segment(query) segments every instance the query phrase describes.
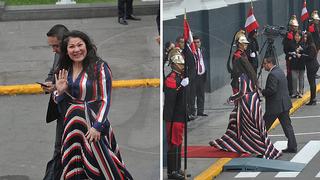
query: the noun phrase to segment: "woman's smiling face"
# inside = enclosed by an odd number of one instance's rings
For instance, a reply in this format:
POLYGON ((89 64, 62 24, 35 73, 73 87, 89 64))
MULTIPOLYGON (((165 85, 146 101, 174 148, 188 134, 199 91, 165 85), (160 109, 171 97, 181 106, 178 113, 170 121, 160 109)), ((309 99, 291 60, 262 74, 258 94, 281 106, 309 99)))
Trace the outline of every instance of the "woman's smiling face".
POLYGON ((87 54, 87 50, 85 42, 80 38, 76 37, 70 37, 69 41, 68 42, 67 48, 67 52, 71 60, 75 62, 82 62, 85 58, 87 54))

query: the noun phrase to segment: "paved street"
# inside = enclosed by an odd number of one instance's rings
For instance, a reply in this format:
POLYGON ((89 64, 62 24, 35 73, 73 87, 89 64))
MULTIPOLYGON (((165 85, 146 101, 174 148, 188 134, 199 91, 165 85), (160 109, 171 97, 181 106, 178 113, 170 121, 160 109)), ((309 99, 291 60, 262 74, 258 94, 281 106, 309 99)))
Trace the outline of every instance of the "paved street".
MULTIPOLYGON (((206 93, 205 111, 210 116, 206 117, 199 117, 195 120, 188 123, 188 146, 199 145, 204 146, 208 146, 209 141, 220 137, 225 133, 229 119, 229 115, 233 108, 233 106, 226 103, 228 97, 232 94, 231 89, 229 84, 226 84, 225 86, 211 93, 206 93)), ((212 165, 218 159, 214 158, 188 158, 188 171, 191 175, 191 179, 195 177, 212 165)), ((292 119, 294 129, 296 133, 309 132, 316 132, 319 130, 315 130, 320 126, 319 121, 320 117, 313 118, 301 119, 292 119), (308 127, 313 127, 313 129, 308 127)), ((303 136, 297 136, 298 145, 300 149, 311 140, 320 140, 320 133, 303 136)), ((317 154, 308 164, 303 172, 315 171, 310 174, 306 179, 317 176, 315 172, 320 170, 315 164, 320 156, 317 154)), ((320 114, 316 111, 319 109, 319 105, 312 107, 307 107, 303 106, 301 110, 292 115, 299 117, 304 115, 300 112, 304 112, 310 116, 319 116, 320 114)), ((233 179, 238 173, 222 172, 216 179, 233 179)), ((280 125, 270 133, 272 135, 284 134, 283 132, 280 125)), ((280 141, 284 141, 287 139, 282 136, 271 137, 272 142, 280 141)), ((280 67, 285 71, 284 57, 282 54, 279 58, 280 67)), ((291 160, 295 154, 288 155, 286 154, 279 159, 282 160, 291 160)), ((264 88, 267 74, 263 69, 262 74, 262 86, 264 88)), ((309 90, 309 85, 305 74, 305 91, 309 90)), ((272 176, 262 176, 266 173, 262 173, 257 177, 264 177, 267 179, 275 176, 275 172, 272 176)), ((166 174, 166 169, 163 170, 164 178, 167 179, 166 174)), ((264 105, 265 101, 263 99, 262 104, 263 114, 264 112, 264 105)), ((286 147, 282 147, 278 149, 283 149, 286 147)))
MULTIPOLYGON (((320 169, 319 165, 320 157, 320 134, 319 130, 320 124, 320 120, 319 105, 315 106, 304 106, 295 113, 292 117, 293 126, 294 128, 298 145, 298 152, 295 154, 285 154, 279 158, 281 160, 290 161, 303 163, 307 164, 301 173, 296 173, 271 172, 255 173, 249 173, 241 172, 243 173, 233 172, 224 172, 217 177, 216 180, 233 179, 250 179, 252 178, 260 180, 266 180, 284 178, 284 177, 292 179, 311 179, 320 178, 320 169)), ((283 133, 281 126, 279 126, 270 133, 272 142, 276 144, 280 141, 287 141, 283 133)), ((279 149, 287 148, 282 145, 278 144, 279 149)), ((320 98, 317 98, 319 102, 320 98)))
MULTIPOLYGON (((43 81, 49 69, 52 65, 53 55, 46 42, 46 33, 52 25, 59 23, 65 24, 70 29, 77 29, 87 32, 97 45, 99 55, 110 64, 114 80, 146 78, 159 78, 159 45, 155 42, 155 38, 158 34, 155 21, 155 16, 142 16, 142 21, 138 22, 129 21, 129 26, 122 26, 117 23, 117 18, 103 18, 68 20, 34 21, 0 22, 0 85, 33 83, 37 81, 43 81)), ((55 123, 45 124, 45 116, 49 95, 18 95, 16 96, 0 96, 0 148, 0 179, 5 176, 10 180, 19 180, 12 175, 20 175, 31 180, 39 180, 43 177, 47 161, 52 157, 55 132, 55 123)), ((138 88, 134 89, 113 89, 112 94, 112 102, 109 117, 124 160, 128 169, 135 179, 157 180, 160 176, 159 131, 159 88, 138 88)))

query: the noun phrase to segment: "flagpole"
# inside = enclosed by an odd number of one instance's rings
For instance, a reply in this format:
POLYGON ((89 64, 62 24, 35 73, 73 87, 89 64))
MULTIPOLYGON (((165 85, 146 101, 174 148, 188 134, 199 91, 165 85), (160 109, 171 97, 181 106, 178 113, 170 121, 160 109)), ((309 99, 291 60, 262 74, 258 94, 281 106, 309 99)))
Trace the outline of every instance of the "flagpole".
MULTIPOLYGON (((187 95, 187 92, 190 92, 190 84, 184 89, 185 95, 184 93, 185 105, 185 121, 184 144, 184 176, 185 180, 187 180, 187 125, 189 118, 189 113, 188 108, 189 110, 187 103, 188 105, 188 97, 190 97, 188 93, 187 95)), ((188 75, 189 70, 187 66, 186 68, 186 62, 185 64, 185 76, 188 77, 189 77, 189 73, 188 75)), ((186 20, 187 19, 186 14, 186 9, 185 7, 184 20, 186 20)), ((186 41, 185 44, 186 46, 186 41)), ((192 81, 191 83, 193 83, 192 81)))

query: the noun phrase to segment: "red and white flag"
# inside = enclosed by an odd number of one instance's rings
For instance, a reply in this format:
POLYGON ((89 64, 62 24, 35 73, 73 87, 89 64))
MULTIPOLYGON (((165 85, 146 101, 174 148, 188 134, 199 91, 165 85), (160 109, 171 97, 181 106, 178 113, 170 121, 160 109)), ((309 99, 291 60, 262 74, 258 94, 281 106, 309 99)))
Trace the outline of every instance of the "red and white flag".
POLYGON ((245 24, 246 31, 249 33, 254 30, 259 28, 259 25, 253 13, 253 7, 252 4, 249 10, 245 24))
POLYGON ((196 52, 195 43, 194 45, 192 33, 186 18, 186 14, 185 13, 184 20, 184 38, 185 42, 189 44, 189 48, 190 47, 193 54, 197 53, 196 52))
POLYGON ((301 21, 303 22, 309 18, 309 16, 306 5, 306 0, 305 0, 303 6, 301 16, 301 21))

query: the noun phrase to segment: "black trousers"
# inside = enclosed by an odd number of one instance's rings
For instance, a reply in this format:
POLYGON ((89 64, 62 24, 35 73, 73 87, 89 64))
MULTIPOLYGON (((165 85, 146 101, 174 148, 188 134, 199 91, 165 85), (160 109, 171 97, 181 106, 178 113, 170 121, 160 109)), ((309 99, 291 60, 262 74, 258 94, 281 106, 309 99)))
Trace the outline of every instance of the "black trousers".
POLYGON ((133 14, 133 10, 132 3, 133 5, 133 0, 118 0, 118 17, 121 18, 126 18, 128 16, 133 14))
POLYGON ((63 119, 64 118, 60 117, 57 119, 56 130, 56 136, 55 140, 54 153, 52 158, 47 164, 45 175, 46 176, 42 179, 45 180, 59 180, 61 176, 62 172, 61 153, 62 142, 63 126, 63 119))
POLYGON ((196 95, 195 99, 196 97, 197 110, 197 114, 202 114, 204 111, 205 94, 205 88, 206 74, 202 74, 204 75, 197 75, 196 78, 196 85, 195 92, 196 90, 196 95))
POLYGON ((289 111, 285 111, 278 114, 270 115, 264 115, 265 125, 266 125, 266 129, 269 130, 273 123, 278 117, 286 138, 287 136, 288 142, 287 147, 290 149, 296 149, 297 147, 296 139, 294 133, 293 126, 292 128, 291 120, 289 115, 289 111))
POLYGON ((310 68, 308 69, 307 67, 307 78, 309 83, 310 89, 311 94, 310 101, 315 100, 316 96, 316 81, 315 77, 317 72, 319 68, 314 68, 310 69, 310 68))
POLYGON ((167 156, 167 174, 171 174, 173 171, 177 171, 181 170, 181 149, 182 145, 176 146, 172 145, 170 148, 170 146, 168 147, 167 156))
POLYGON ((289 95, 291 96, 293 92, 292 81, 292 74, 290 62, 289 60, 286 60, 287 77, 287 81, 288 85, 289 95))

